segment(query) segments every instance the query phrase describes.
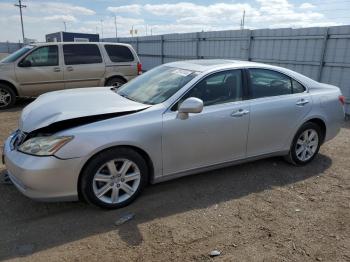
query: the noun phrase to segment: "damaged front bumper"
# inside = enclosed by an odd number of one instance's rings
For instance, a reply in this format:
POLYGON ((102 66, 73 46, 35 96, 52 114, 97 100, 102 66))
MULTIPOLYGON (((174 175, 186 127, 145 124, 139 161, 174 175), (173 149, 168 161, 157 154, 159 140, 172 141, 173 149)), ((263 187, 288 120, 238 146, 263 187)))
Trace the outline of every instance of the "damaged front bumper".
POLYGON ((9 177, 19 191, 28 197, 33 199, 45 201, 71 201, 78 200, 78 193, 77 189, 78 183, 78 179, 81 168, 81 158, 65 159, 60 159, 54 156, 45 156, 43 157, 30 155, 22 153, 10 146, 12 135, 5 141, 3 152, 3 159, 9 175, 9 177))

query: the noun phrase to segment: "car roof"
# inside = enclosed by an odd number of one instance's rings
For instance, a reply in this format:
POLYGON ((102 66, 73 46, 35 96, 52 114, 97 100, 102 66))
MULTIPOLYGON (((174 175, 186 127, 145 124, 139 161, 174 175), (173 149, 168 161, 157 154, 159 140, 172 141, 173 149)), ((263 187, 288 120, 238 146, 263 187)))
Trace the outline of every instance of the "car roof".
POLYGON ((309 86, 315 85, 317 82, 314 80, 299 73, 286 68, 281 67, 262 63, 246 61, 238 60, 216 59, 201 59, 199 60, 188 60, 168 63, 164 65, 182 69, 194 71, 204 73, 208 73, 219 70, 231 69, 250 68, 256 68, 269 69, 283 73, 309 86))
POLYGON ((264 64, 246 61, 237 60, 221 59, 201 59, 197 60, 188 60, 168 63, 167 66, 175 67, 183 69, 201 72, 209 71, 215 69, 219 69, 240 68, 250 66, 255 66, 264 65, 264 64))
POLYGON ((39 42, 35 43, 32 43, 28 45, 37 46, 45 46, 61 44, 95 44, 100 45, 104 44, 113 45, 127 46, 130 47, 130 44, 121 43, 113 42, 39 42))

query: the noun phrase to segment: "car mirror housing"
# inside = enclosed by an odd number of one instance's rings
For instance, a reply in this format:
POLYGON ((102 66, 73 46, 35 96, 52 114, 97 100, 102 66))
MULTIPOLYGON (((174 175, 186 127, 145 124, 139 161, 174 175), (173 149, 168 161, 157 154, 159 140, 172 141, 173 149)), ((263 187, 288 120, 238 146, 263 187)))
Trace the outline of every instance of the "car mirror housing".
POLYGON ((203 102, 201 99, 193 97, 192 97, 185 99, 180 105, 178 109, 178 118, 183 119, 187 119, 189 113, 198 113, 202 112, 203 108, 203 102))
POLYGON ((20 62, 19 66, 22 67, 31 67, 32 65, 31 61, 27 60, 22 60, 24 61, 20 62))

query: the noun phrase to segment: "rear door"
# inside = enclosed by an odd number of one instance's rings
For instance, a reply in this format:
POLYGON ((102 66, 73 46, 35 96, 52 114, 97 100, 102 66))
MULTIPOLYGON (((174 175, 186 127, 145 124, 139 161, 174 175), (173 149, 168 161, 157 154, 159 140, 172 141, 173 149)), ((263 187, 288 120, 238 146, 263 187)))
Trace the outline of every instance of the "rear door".
POLYGON ((63 73, 62 66, 62 61, 59 60, 59 53, 57 45, 40 46, 34 50, 25 57, 16 65, 15 72, 17 80, 20 84, 21 89, 23 96, 37 96, 43 93, 57 90, 64 89, 63 73))
POLYGON ((300 83, 286 75, 279 72, 267 69, 255 68, 249 69, 250 113, 250 123, 247 150, 247 156, 250 157, 284 150, 289 138, 306 114, 310 111, 312 106, 311 99, 308 92, 300 83))
POLYGON ((100 86, 104 83, 105 65, 102 58, 100 50, 97 44, 63 44, 64 68, 64 72, 65 88, 92 87, 100 86))

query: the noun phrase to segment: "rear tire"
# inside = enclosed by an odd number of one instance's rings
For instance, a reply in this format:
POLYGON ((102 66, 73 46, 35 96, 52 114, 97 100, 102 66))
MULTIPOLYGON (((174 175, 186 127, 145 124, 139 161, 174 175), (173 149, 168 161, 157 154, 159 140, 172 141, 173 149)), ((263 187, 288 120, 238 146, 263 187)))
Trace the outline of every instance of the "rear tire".
POLYGON ((117 89, 126 83, 127 82, 123 79, 119 77, 113 77, 109 79, 108 79, 105 85, 106 86, 112 86, 116 88, 117 89))
POLYGON ((0 110, 11 108, 14 105, 16 101, 16 94, 14 90, 10 87, 4 84, 0 84, 0 110))
POLYGON ((80 192, 86 201, 97 206, 108 209, 115 209, 127 206, 137 198, 147 183, 148 179, 148 169, 147 164, 143 157, 134 150, 127 148, 116 148, 104 151, 92 158, 85 167, 81 175, 80 182, 80 192))
POLYGON ((298 166, 302 166, 307 164, 311 162, 315 157, 318 153, 322 140, 322 131, 320 127, 316 124, 311 122, 307 122, 301 126, 294 137, 289 153, 285 158, 286 161, 294 165, 298 166))

